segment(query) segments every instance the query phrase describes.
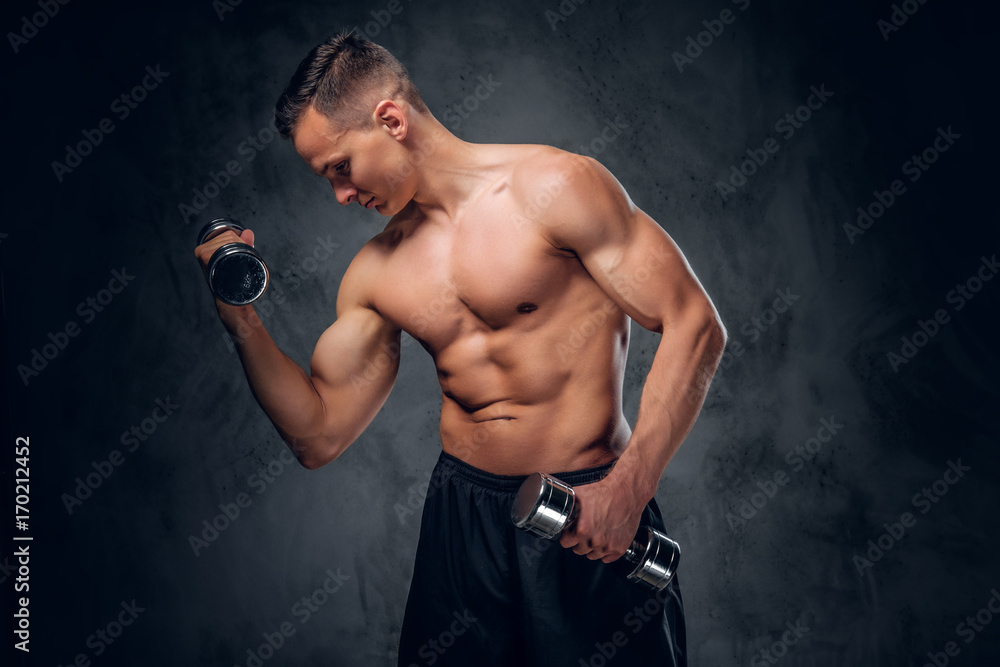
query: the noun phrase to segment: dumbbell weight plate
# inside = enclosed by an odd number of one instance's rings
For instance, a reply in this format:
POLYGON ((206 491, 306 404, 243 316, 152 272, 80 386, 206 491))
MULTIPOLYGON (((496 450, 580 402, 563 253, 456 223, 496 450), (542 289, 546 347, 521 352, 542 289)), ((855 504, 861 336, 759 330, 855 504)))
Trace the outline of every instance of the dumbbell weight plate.
POLYGON ((258 256, 247 252, 244 244, 233 243, 222 246, 213 255, 207 267, 208 279, 216 296, 222 301, 231 305, 246 305, 260 297, 266 289, 268 281, 267 267, 258 256))
POLYGON ((676 572, 680 556, 680 545, 660 532, 646 525, 640 531, 626 555, 626 559, 637 564, 635 570, 627 576, 629 580, 641 582, 657 590, 661 590, 667 586, 676 572))
MULTIPOLYGON (((214 252, 205 270, 210 287, 217 298, 230 305, 247 305, 261 296, 268 286, 269 274, 265 263, 258 253, 249 245, 242 243, 226 243, 214 252)), ((210 222, 203 227, 198 237, 198 246, 228 229, 239 235, 245 230, 236 220, 228 218, 220 218, 210 222)))
POLYGON ((572 487, 546 473, 533 473, 523 482, 515 498, 511 513, 511 518, 515 526, 547 539, 555 538, 572 519, 575 506, 575 494, 572 487))

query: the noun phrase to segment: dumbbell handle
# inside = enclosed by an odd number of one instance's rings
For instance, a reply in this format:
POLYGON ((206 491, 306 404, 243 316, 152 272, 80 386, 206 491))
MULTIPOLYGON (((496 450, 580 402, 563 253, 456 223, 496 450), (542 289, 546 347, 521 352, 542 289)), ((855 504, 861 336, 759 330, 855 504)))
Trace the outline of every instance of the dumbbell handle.
POLYGON ((230 218, 218 218, 209 222, 200 230, 196 245, 201 245, 227 230, 233 231, 238 236, 246 229, 236 221, 230 218))
MULTIPOLYGON (((638 539, 634 539, 624 554, 625 559, 634 564, 639 564, 642 558, 641 554, 645 551, 645 546, 641 544, 638 539)), ((640 526, 640 531, 643 529, 640 526)))

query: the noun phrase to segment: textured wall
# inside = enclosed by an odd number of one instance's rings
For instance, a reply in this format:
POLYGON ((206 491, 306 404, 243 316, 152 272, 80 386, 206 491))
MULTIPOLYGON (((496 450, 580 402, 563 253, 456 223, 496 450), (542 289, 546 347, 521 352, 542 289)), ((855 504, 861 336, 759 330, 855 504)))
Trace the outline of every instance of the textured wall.
MULTIPOLYGON (((4 188, 7 213, 0 229, 9 425, 3 437, 30 436, 30 531, 3 525, 4 644, 14 608, 13 534, 30 535, 31 665, 249 665, 265 634, 293 628, 267 665, 391 665, 417 537, 423 483, 436 457, 439 395, 430 361, 418 346, 407 347, 394 393, 371 427, 337 462, 312 473, 286 461, 285 449, 251 396, 191 252, 195 231, 208 218, 227 213, 251 225, 276 278, 262 317, 281 348, 303 365, 334 314, 336 289, 349 260, 383 220, 356 207, 344 209, 269 127, 273 103, 299 59, 316 43, 345 26, 360 25, 406 64, 435 114, 461 137, 474 142, 541 143, 595 154, 680 245, 730 328, 729 350, 698 423, 666 472, 657 497, 685 555, 681 568, 693 665, 922 665, 933 655, 968 666, 1000 656, 1000 627, 974 618, 996 588, 997 361, 995 327, 1000 281, 975 283, 999 248, 992 197, 996 135, 988 81, 995 79, 984 10, 913 1, 892 3, 697 2, 328 2, 206 1, 53 5, 47 18, 34 2, 16 2, 2 11, 8 36, 4 188), (845 227, 896 181, 895 201, 865 229, 845 227), (481 79, 500 83, 471 110, 458 113, 481 79), (950 129, 924 167, 903 166, 950 129), (333 592, 311 611, 299 601, 325 586, 333 592), (613 142, 594 142, 608 122, 618 129, 613 142)), ((632 419, 658 338, 634 326, 625 398, 632 419)), ((3 511, 13 515, 12 446, 3 447, 3 511)))

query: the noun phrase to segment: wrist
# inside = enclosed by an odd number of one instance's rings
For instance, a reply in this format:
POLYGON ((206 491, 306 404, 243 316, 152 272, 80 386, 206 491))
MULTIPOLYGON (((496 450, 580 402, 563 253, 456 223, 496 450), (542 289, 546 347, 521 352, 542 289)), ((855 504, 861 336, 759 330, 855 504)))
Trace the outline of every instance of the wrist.
POLYGON ((644 507, 655 494, 659 480, 651 478, 649 471, 649 466, 642 465, 635 456, 629 456, 630 447, 618 460, 608 476, 626 490, 633 500, 633 504, 637 507, 644 507))
POLYGON ((215 302, 220 319, 224 325, 229 331, 229 333, 235 335, 245 333, 261 322, 252 305, 248 305, 236 306, 224 303, 216 298, 215 302))

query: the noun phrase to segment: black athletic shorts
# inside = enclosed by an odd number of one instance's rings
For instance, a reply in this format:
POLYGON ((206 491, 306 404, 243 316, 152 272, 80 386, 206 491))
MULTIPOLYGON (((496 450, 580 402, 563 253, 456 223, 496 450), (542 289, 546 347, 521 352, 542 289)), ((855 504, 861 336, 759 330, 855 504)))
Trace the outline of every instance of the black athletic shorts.
MULTIPOLYGON (((635 568, 623 558, 611 564, 592 561, 560 546, 557 540, 545 540, 513 526, 510 516, 512 503, 524 476, 494 476, 443 452, 431 476, 424 508, 415 563, 399 644, 399 667, 603 667, 643 659, 646 667, 686 666, 685 631, 681 596, 676 576, 667 588, 658 592, 625 578, 635 568)), ((600 481, 612 465, 554 475, 572 486, 600 481)), ((641 523, 664 530, 662 519, 653 499, 645 509, 641 523)))

